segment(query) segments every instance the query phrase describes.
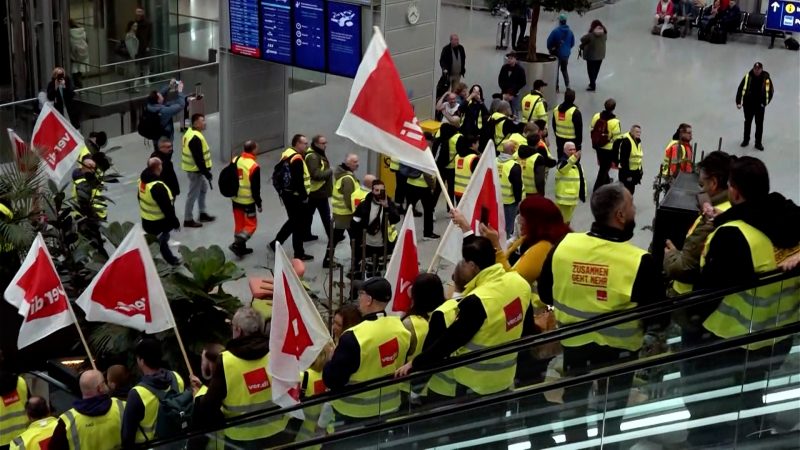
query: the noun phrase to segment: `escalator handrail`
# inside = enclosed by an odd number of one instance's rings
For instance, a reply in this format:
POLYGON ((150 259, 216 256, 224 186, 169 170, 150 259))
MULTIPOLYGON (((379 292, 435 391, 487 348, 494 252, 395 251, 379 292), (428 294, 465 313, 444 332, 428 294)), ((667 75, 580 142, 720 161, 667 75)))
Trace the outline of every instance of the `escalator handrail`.
POLYGON ((41 379, 49 384, 53 385, 60 390, 64 391, 73 395, 77 395, 76 394, 73 389, 71 389, 64 383, 41 371, 34 370, 30 371, 24 372, 24 374, 28 374, 37 378, 41 379))
MULTIPOLYGON (((336 391, 329 391, 312 397, 296 405, 285 407, 274 406, 240 415, 205 431, 195 431, 162 440, 151 441, 148 445, 171 442, 184 438, 198 435, 279 415, 376 389, 429 377, 437 373, 524 350, 528 348, 553 342, 624 323, 669 313, 687 306, 701 304, 717 300, 727 295, 744 291, 800 276, 800 268, 786 272, 777 270, 764 273, 756 280, 719 290, 704 292, 693 292, 640 307, 596 317, 585 321, 533 336, 524 337, 501 345, 449 358, 431 368, 413 372, 405 377, 399 378, 387 376, 351 385, 336 391)), ((753 332, 744 336, 754 336, 753 332)))

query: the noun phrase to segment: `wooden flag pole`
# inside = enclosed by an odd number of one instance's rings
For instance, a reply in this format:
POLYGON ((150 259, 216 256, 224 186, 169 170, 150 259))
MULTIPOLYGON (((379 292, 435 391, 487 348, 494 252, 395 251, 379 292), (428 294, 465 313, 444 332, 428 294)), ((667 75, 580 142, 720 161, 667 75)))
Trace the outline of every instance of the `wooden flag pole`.
POLYGON ((89 358, 93 370, 98 370, 94 359, 87 342, 85 337, 79 324, 69 299, 65 299, 67 303, 69 312, 73 320, 78 332, 80 339, 89 358))
POLYGON ((178 328, 173 313, 169 304, 168 300, 165 299, 168 313, 176 336, 179 347, 181 351, 190 376, 194 378, 194 374, 191 366, 178 328))
POLYGON ((443 194, 444 193, 447 204, 451 210, 455 209, 455 206, 453 204, 448 192, 447 187, 437 167, 436 173, 436 177, 442 189, 443 194))

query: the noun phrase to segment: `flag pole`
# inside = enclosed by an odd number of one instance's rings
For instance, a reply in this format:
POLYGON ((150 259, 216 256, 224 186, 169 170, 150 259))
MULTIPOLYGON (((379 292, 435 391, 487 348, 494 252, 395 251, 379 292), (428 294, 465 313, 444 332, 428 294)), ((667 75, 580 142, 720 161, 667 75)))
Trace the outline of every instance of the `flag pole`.
POLYGON ((186 351, 176 322, 168 300, 166 301, 167 309, 175 334, 180 349, 189 373, 191 377, 194 377, 194 374, 188 358, 187 352, 186 351))
POLYGON ((437 166, 435 174, 445 196, 445 199, 447 204, 451 210, 455 209, 451 199, 445 183, 437 166))
POLYGON ((89 347, 85 337, 79 324, 75 313, 69 300, 70 299, 66 299, 67 304, 69 312, 77 329, 80 339, 89 358, 93 370, 98 370, 92 354, 89 347))

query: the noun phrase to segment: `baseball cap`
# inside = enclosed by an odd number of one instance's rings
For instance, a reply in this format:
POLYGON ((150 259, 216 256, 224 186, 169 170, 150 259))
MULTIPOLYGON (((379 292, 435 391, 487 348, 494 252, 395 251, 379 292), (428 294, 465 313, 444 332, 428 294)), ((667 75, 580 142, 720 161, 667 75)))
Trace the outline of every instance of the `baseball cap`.
POLYGON ((548 84, 542 80, 540 79, 538 79, 534 81, 533 86, 534 89, 537 90, 541 87, 548 86, 548 84))
POLYGON ((558 18, 559 22, 564 23, 568 22, 567 21, 567 15, 563 13, 561 13, 558 18))
POLYGON ((362 282, 358 289, 359 291, 363 291, 375 300, 382 302, 387 303, 391 300, 392 290, 390 283, 384 277, 373 277, 362 282))

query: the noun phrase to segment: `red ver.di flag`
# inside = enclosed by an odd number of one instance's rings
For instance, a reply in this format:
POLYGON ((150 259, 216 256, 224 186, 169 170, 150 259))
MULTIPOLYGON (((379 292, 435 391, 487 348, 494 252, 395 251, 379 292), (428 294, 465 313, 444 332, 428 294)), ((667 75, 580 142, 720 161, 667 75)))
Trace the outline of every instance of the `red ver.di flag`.
POLYGON ((272 393, 274 402, 283 408, 298 403, 300 375, 309 368, 328 343, 332 340, 316 307, 300 281, 282 247, 278 243, 275 254, 273 307, 270 332, 268 373, 273 380, 272 393))
POLYGON ((12 305, 17 308, 19 313, 24 319, 20 329, 17 344, 20 349, 74 323, 68 307, 68 300, 66 294, 41 234, 38 234, 21 267, 4 292, 5 299, 12 305))
POLYGON ((50 104, 46 103, 38 117, 32 134, 31 143, 32 148, 44 162, 44 166, 48 175, 56 184, 61 185, 66 176, 73 170, 79 150, 84 146, 83 138, 77 130, 50 104))
POLYGON ((419 273, 419 264, 414 217, 410 207, 398 236, 395 248, 386 270, 386 278, 392 286, 392 298, 385 309, 388 315, 401 315, 409 310, 411 306, 411 299, 409 295, 409 289, 419 273))
POLYGON ((360 64, 353 82, 347 107, 336 133, 351 140, 355 143, 396 159, 405 164, 432 175, 437 172, 435 161, 412 107, 381 33, 377 28, 360 64))
MULTIPOLYGON (((489 141, 474 171, 462 197, 458 204, 458 208, 468 221, 472 230, 479 235, 479 225, 482 219, 486 220, 488 226, 498 231, 501 248, 505 248, 506 237, 505 232, 505 217, 500 205, 502 205, 502 191, 500 185, 494 145, 489 141)), ((460 228, 451 222, 442 237, 436 252, 439 257, 455 264, 461 259, 461 249, 463 241, 463 233, 460 228)))
POLYGON ((172 327, 174 322, 162 284, 145 239, 141 225, 136 223, 111 257, 76 302, 86 313, 86 320, 112 323, 150 333, 157 333, 172 327))
POLYGON ((24 172, 28 170, 27 166, 25 164, 27 158, 28 152, 28 147, 24 140, 12 129, 8 128, 7 130, 8 134, 14 153, 14 157, 18 167, 20 171, 24 172))

